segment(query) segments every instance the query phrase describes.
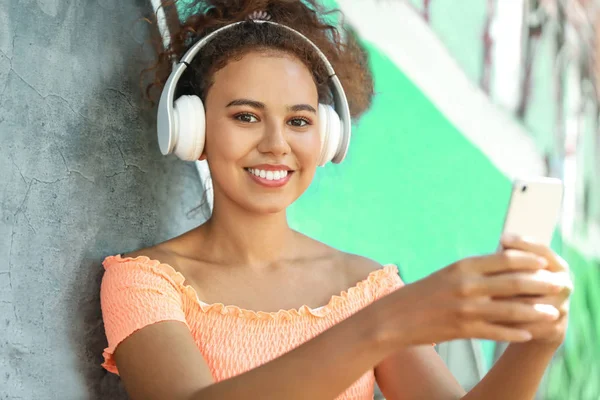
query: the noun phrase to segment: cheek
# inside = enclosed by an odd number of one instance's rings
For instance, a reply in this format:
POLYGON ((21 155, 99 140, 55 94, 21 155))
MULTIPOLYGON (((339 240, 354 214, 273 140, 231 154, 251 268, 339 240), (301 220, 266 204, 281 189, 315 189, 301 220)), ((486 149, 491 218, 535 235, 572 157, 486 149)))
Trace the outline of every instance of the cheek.
POLYGON ((307 133, 298 139, 293 147, 293 150, 300 162, 302 167, 307 169, 312 168, 316 168, 316 165, 320 156, 321 147, 320 138, 318 133, 316 130, 313 132, 307 133))
POLYGON ((238 159, 244 152, 248 146, 247 140, 237 131, 233 128, 229 127, 226 120, 221 121, 217 120, 207 124, 205 149, 208 160, 212 159, 216 161, 220 159, 229 161, 238 159))

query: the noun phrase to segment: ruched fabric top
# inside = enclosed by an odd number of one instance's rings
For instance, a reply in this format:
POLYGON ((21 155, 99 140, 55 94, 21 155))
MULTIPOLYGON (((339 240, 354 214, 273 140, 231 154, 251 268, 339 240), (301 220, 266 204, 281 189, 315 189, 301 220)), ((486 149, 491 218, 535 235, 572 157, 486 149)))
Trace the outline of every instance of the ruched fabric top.
MULTIPOLYGON (((107 256, 103 263, 105 270, 101 285, 101 305, 108 346, 103 352, 104 360, 103 367, 110 372, 119 374, 112 355, 119 343, 137 330, 154 323, 170 320, 179 321, 187 325, 216 382, 241 374, 274 359, 307 341, 350 316, 369 304, 402 286, 397 267, 391 264, 371 272, 365 279, 338 295, 333 295, 328 303, 322 307, 312 309, 304 305, 297 309, 268 312, 246 310, 233 305, 207 304, 200 301, 194 289, 185 283, 185 277, 169 265, 142 255, 135 258, 117 256, 107 256)), ((367 372, 335 400, 372 400, 375 380, 373 370, 367 372)))

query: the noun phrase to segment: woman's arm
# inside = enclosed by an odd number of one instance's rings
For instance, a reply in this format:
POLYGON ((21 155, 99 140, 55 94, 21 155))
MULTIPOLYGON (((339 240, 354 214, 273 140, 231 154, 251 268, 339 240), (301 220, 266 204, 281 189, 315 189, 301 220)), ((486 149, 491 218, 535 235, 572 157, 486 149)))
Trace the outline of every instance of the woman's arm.
POLYGON ((431 399, 440 400, 454 400, 461 399, 466 393, 452 374, 443 361, 431 345, 413 346, 399 351, 388 357, 375 368, 375 374, 378 385, 387 400, 431 399))
POLYGON ((440 358, 432 349, 416 348, 403 350, 389 357, 376 367, 376 376, 382 391, 388 400, 432 398, 439 399, 490 400, 529 400, 534 398, 543 375, 555 352, 564 339, 568 320, 568 297, 573 288, 568 273, 568 264, 560 257, 545 246, 515 238, 503 241, 505 248, 525 251, 544 257, 548 263, 545 273, 560 285, 550 295, 522 298, 522 302, 555 308, 558 312, 554 318, 521 325, 519 327, 527 329, 532 335, 532 340, 521 343, 512 343, 484 378, 467 394, 462 397, 458 394, 463 393, 440 358))
POLYGON ((539 385, 545 371, 552 358, 556 348, 552 346, 532 342, 528 343, 511 344, 489 372, 463 399, 468 400, 484 399, 489 400, 502 400, 506 399, 523 400, 529 400, 534 399, 539 385))
POLYGON ((259 367, 237 376, 214 384, 208 367, 192 338, 187 327, 181 322, 169 321, 154 324, 141 329, 124 340, 115 351, 116 363, 128 394, 134 400, 173 399, 177 400, 278 399, 292 400, 297 399, 333 399, 392 351, 379 345, 371 313, 367 307, 311 340, 282 356, 259 367))
POLYGON ((400 351, 382 362, 375 370, 378 384, 387 400, 411 399, 462 400, 530 400, 534 398, 541 380, 555 350, 554 346, 532 342, 511 344, 485 377, 467 394, 460 386, 434 349, 420 346, 400 351))

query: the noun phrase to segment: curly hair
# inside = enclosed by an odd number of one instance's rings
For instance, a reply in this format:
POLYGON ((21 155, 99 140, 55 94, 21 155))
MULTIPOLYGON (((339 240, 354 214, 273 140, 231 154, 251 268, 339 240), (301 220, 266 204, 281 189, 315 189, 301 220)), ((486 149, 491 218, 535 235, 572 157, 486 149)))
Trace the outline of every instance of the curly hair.
MULTIPOLYGON (((265 11, 270 14, 272 21, 288 26, 301 33, 313 42, 329 60, 345 90, 353 119, 357 119, 369 108, 373 95, 373 79, 368 63, 367 53, 360 46, 354 33, 342 23, 337 27, 326 22, 323 18, 339 10, 326 10, 315 0, 187 0, 186 6, 180 7, 188 17, 171 34, 170 44, 158 54, 157 63, 143 72, 153 72, 153 80, 146 88, 146 96, 153 101, 150 91, 154 88, 162 89, 168 77, 172 63, 179 60, 196 41, 219 28, 232 23, 245 20, 252 12, 265 11)), ((195 94, 204 100, 213 82, 214 74, 232 60, 238 60, 251 51, 274 51, 292 55, 305 64, 312 73, 318 92, 320 102, 331 103, 331 94, 327 84, 328 77, 322 61, 310 46, 294 34, 272 24, 257 24, 249 22, 223 32, 217 40, 211 40, 193 60, 179 81, 176 95, 195 94)), ((167 3, 161 7, 177 9, 178 0, 167 3)))

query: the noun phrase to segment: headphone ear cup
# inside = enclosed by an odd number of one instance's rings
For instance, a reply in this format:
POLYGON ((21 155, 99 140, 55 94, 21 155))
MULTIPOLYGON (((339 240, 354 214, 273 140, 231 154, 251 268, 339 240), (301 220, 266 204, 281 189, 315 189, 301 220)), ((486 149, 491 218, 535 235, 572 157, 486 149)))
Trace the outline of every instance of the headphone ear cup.
POLYGON ((174 103, 174 115, 176 120, 177 132, 173 153, 182 160, 187 161, 195 161, 199 159, 204 149, 206 124, 204 107, 202 101, 198 96, 192 95, 185 95, 178 98, 174 103))
POLYGON ((319 161, 319 166, 323 166, 334 158, 339 148, 342 132, 341 133, 342 127, 340 119, 338 115, 332 106, 319 103, 319 130, 321 141, 321 153, 319 161))

